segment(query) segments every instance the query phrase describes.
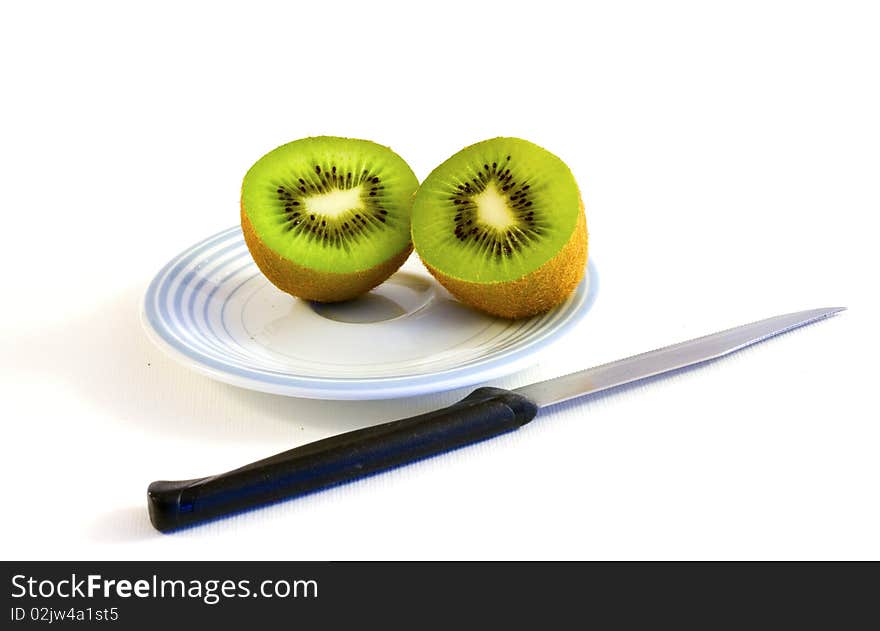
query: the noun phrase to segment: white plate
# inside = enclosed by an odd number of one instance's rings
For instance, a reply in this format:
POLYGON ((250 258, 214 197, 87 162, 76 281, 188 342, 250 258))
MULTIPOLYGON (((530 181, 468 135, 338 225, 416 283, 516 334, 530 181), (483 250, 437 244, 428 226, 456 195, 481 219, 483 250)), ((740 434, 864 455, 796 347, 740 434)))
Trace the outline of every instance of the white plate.
POLYGON ((327 399, 377 399, 410 396, 472 385, 515 372, 534 362, 535 353, 576 323, 590 307, 596 294, 597 276, 591 262, 583 282, 564 303, 548 313, 525 320, 510 321, 487 316, 458 303, 424 269, 415 255, 392 277, 365 296, 347 303, 321 304, 296 299, 272 286, 258 270, 246 248, 240 228, 234 227, 202 241, 170 261, 151 282, 143 299, 143 323, 154 342, 182 363, 213 378, 237 386, 282 395, 327 399))

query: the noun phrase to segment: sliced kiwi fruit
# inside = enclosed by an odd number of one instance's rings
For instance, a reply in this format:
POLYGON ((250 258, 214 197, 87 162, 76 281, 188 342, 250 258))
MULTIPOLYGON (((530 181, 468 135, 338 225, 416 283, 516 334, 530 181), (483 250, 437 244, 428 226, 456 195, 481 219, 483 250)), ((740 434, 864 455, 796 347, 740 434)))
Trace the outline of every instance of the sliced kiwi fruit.
POLYGON ((244 176, 241 195, 241 222, 246 243, 258 267, 271 282, 284 291, 300 298, 322 302, 333 302, 351 299, 370 290, 395 272, 411 253, 410 226, 411 204, 419 181, 404 160, 390 149, 367 140, 323 136, 302 139, 280 146, 259 159, 244 176))
POLYGON ((584 211, 576 181, 567 165, 552 153, 530 142, 515 138, 494 138, 466 147, 436 168, 422 184, 416 195, 412 211, 412 231, 414 247, 429 271, 459 300, 488 313, 507 318, 521 318, 545 312, 565 299, 583 278, 587 256, 587 235, 584 211))

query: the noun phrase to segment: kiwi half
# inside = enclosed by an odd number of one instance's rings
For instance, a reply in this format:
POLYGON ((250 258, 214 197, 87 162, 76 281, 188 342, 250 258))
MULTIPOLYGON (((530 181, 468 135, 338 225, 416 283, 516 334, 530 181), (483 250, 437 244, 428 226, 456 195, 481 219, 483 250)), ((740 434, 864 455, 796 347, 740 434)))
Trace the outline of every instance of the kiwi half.
POLYGON ((241 195, 241 223, 246 243, 258 267, 271 282, 284 291, 300 298, 323 302, 333 302, 351 299, 380 284, 398 269, 411 252, 410 227, 411 203, 419 182, 407 163, 389 148, 364 140, 324 136, 302 139, 280 146, 259 159, 244 176, 241 195))
POLYGON ((570 170, 558 157, 533 143, 515 138, 495 138, 472 145, 455 154, 432 172, 417 191, 412 212, 412 232, 415 249, 430 272, 459 300, 488 313, 507 318, 521 318, 547 311, 567 297, 582 279, 587 259, 587 237, 586 224, 578 187, 570 170))

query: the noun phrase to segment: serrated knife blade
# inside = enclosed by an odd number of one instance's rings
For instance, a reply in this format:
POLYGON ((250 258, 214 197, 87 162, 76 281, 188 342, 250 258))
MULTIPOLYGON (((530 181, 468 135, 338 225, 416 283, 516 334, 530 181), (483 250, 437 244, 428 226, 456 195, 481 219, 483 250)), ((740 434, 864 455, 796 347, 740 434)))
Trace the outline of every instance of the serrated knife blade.
POLYGON ((800 327, 826 318, 845 310, 845 307, 830 307, 803 311, 776 316, 661 348, 559 377, 517 388, 513 391, 533 401, 541 408, 643 379, 717 359, 744 348, 800 327))

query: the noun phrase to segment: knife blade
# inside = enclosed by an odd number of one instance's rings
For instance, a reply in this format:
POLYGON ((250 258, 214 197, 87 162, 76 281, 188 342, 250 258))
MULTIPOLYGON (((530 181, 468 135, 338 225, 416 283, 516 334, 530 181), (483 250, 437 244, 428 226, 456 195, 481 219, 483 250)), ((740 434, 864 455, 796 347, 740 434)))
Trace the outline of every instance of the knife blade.
POLYGON ((844 306, 809 310, 772 317, 619 360, 560 377, 532 384, 513 390, 535 402, 541 408, 571 399, 713 360, 799 327, 824 319, 845 310, 844 306))
POLYGON ((220 475, 181 481, 155 481, 148 486, 148 510, 153 527, 166 532, 344 483, 512 431, 531 421, 541 409, 565 401, 710 361, 783 333, 837 314, 846 308, 832 307, 780 315, 512 390, 482 387, 451 406, 416 416, 344 433, 298 447, 220 475))

